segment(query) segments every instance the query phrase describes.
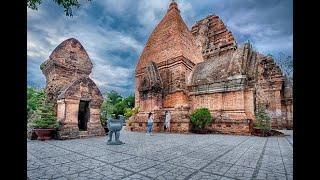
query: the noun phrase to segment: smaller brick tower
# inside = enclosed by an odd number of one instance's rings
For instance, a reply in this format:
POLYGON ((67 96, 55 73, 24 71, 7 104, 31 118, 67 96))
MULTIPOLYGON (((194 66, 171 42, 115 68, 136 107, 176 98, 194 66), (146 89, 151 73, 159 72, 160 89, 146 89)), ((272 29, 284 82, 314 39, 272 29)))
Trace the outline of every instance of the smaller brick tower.
POLYGON ((104 135, 104 130, 100 122, 100 107, 103 101, 101 93, 96 85, 89 77, 92 70, 92 63, 87 53, 79 41, 73 38, 71 38, 64 41, 58 46, 54 50, 48 59, 40 67, 43 73, 46 77, 46 86, 45 91, 49 101, 53 102, 57 108, 57 119, 62 125, 58 134, 61 139, 78 138, 84 136, 104 135))

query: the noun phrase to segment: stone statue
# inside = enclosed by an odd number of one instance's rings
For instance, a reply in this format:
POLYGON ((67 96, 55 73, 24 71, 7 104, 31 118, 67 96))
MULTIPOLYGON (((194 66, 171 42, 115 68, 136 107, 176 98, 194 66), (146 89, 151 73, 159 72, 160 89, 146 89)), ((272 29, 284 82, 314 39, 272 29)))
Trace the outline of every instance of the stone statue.
POLYGON ((124 144, 123 142, 119 140, 120 134, 120 132, 123 126, 124 121, 124 117, 121 115, 119 115, 119 119, 115 119, 111 117, 108 118, 108 126, 109 132, 108 134, 109 138, 107 144, 110 145, 119 145, 124 144), (113 142, 112 139, 113 132, 115 135, 115 139, 113 142))

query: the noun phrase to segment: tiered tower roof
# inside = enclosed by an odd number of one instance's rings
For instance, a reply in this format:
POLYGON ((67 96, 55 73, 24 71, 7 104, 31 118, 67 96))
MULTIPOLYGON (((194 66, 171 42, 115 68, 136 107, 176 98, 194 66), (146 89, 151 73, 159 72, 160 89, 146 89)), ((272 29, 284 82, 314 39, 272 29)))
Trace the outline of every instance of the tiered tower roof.
POLYGON ((203 61, 203 59, 200 51, 195 44, 195 40, 187 26, 180 15, 180 11, 176 2, 171 2, 168 9, 166 14, 154 30, 150 36, 142 53, 136 67, 136 71, 141 69, 147 66, 148 62, 152 61, 157 64, 180 56, 183 56, 192 62, 196 64, 203 61))

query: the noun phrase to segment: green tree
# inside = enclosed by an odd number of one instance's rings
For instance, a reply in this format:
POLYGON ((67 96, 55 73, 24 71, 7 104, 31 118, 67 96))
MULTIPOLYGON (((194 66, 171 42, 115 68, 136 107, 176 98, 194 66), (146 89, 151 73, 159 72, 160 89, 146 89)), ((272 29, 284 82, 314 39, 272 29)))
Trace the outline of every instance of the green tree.
POLYGON ((100 119, 102 124, 105 125, 105 124, 107 120, 107 116, 113 114, 114 114, 115 109, 115 105, 120 102, 121 102, 123 98, 122 97, 119 93, 113 90, 111 91, 106 93, 103 104, 102 103, 101 110, 101 114, 100 119))
POLYGON ((126 97, 124 100, 127 107, 128 108, 133 108, 135 104, 135 96, 133 95, 129 95, 131 96, 126 97))
MULTIPOLYGON (((104 126, 105 124, 108 116, 114 113, 117 118, 119 115, 123 115, 127 117, 129 117, 129 108, 130 110, 134 107, 135 99, 134 95, 131 95, 125 98, 124 98, 117 92, 113 90, 107 93, 106 93, 104 101, 101 108, 101 117, 100 115, 101 122, 104 126)), ((130 117, 132 115, 131 113, 130 117)))
POLYGON ((37 89, 33 87, 27 87, 27 116, 28 122, 34 120, 35 116, 35 111, 44 103, 45 99, 45 94, 43 89, 37 89))
POLYGON ((200 109, 196 109, 191 115, 191 122, 196 128, 203 129, 205 126, 211 124, 213 120, 211 115, 209 109, 205 108, 198 108, 200 109))
POLYGON ((114 105, 121 101, 122 101, 123 97, 117 92, 113 90, 107 93, 106 94, 106 99, 107 103, 112 104, 110 105, 114 105))
POLYGON ((31 124, 32 124, 31 126, 35 128, 42 128, 40 129, 47 128, 57 128, 59 125, 57 121, 55 112, 54 111, 54 105, 50 103, 44 102, 38 108, 36 111, 37 117, 31 124))
POLYGON ((124 115, 125 111, 126 107, 127 109, 127 105, 125 101, 126 100, 123 100, 114 105, 114 108, 112 114, 115 114, 116 117, 118 117, 118 115, 124 115))
POLYGON ((120 101, 114 105, 113 111, 112 113, 116 115, 116 117, 119 115, 125 115, 127 109, 130 109, 134 107, 134 104, 135 100, 133 95, 131 95, 129 96, 125 98, 124 98, 120 101))
MULTIPOLYGON (((55 3, 64 8, 64 13, 65 11, 66 16, 73 16, 73 12, 72 8, 79 8, 80 6, 80 4, 78 0, 53 0, 55 3)), ((39 5, 44 1, 41 0, 27 0, 27 7, 33 10, 37 10, 39 5)), ((92 0, 88 0, 86 1, 90 1, 92 0)))
POLYGON ((267 113, 265 107, 261 105, 258 105, 258 107, 255 113, 256 121, 255 125, 257 129, 258 128, 261 129, 263 133, 264 136, 265 134, 265 133, 271 130, 271 118, 267 113))

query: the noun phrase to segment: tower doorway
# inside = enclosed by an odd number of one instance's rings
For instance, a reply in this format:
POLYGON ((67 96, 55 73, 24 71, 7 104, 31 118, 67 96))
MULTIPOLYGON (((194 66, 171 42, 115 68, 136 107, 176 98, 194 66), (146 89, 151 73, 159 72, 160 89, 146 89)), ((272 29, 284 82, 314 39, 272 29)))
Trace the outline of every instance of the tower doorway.
POLYGON ((80 101, 79 105, 78 118, 78 126, 80 131, 87 131, 87 124, 90 116, 89 113, 89 101, 80 101))

